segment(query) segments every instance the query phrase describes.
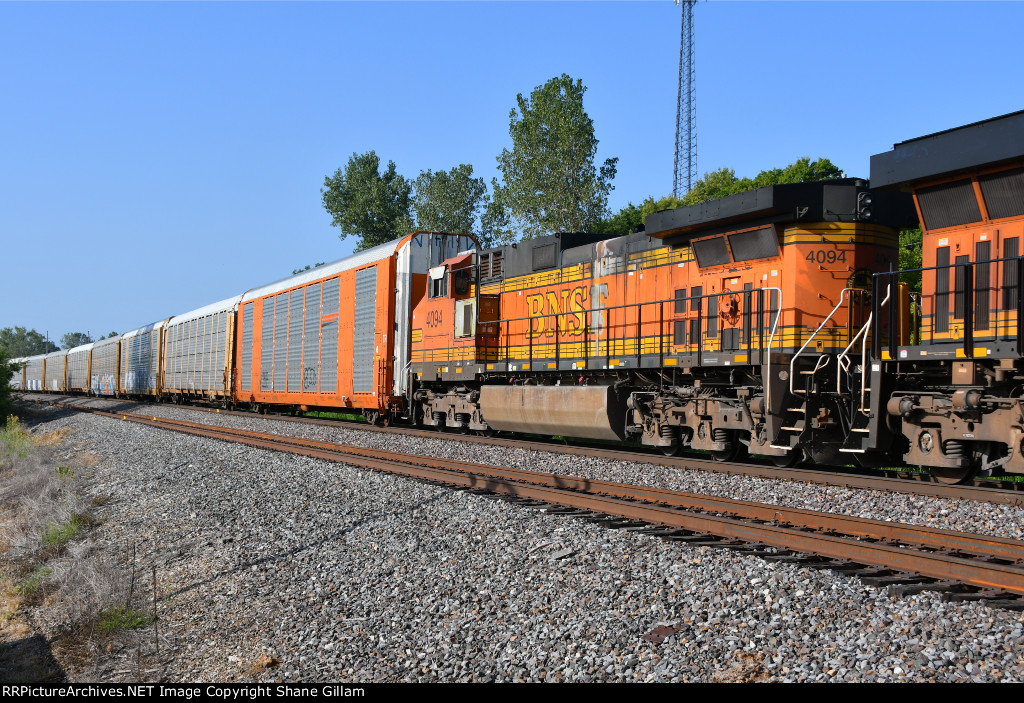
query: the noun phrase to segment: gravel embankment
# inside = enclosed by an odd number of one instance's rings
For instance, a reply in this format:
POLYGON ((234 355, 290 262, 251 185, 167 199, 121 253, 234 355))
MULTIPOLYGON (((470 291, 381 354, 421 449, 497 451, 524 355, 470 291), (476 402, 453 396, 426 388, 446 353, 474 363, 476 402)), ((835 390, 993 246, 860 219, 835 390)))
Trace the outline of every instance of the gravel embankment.
MULTIPOLYGON (((973 603, 948 603, 932 592, 900 599, 839 574, 677 543, 510 505, 500 500, 333 464, 151 429, 137 424, 46 409, 55 419, 39 424, 39 431, 71 426, 74 446, 87 446, 101 457, 88 479, 91 495, 111 498, 100 509, 100 535, 110 545, 136 544, 143 563, 156 566, 162 592, 161 625, 170 678, 178 680, 579 680, 694 681, 721 680, 1024 680, 1022 615, 973 603), (281 666, 246 674, 263 653, 281 659, 281 666), (644 638, 659 626, 675 628, 660 645, 644 638)), ((1009 509, 894 496, 857 497, 857 492, 709 475, 669 475, 658 467, 611 465, 547 454, 533 454, 529 466, 759 499, 904 519, 927 510, 941 526, 961 521, 1007 534, 1019 532, 1020 516, 1009 509)), ((350 430, 295 425, 154 406, 146 412, 292 433, 400 450, 459 456, 482 462, 524 465, 515 452, 469 446, 449 440, 409 440, 350 430)))
POLYGON ((882 519, 939 528, 1024 539, 1024 508, 971 501, 961 501, 876 491, 818 485, 698 471, 681 471, 650 464, 606 460, 461 442, 457 437, 419 438, 364 431, 345 426, 331 427, 291 422, 256 416, 249 418, 161 404, 139 405, 96 399, 75 399, 79 403, 123 408, 128 411, 204 423, 406 453, 465 460, 482 464, 518 468, 664 488, 875 519, 882 519))

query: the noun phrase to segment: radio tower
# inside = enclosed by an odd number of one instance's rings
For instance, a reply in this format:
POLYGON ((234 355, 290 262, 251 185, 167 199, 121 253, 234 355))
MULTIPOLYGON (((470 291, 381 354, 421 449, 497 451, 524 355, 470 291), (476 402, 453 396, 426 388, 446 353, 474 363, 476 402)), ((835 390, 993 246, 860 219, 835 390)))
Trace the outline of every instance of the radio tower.
POLYGON ((697 0, 676 0, 676 4, 681 6, 682 12, 678 86, 678 99, 676 125, 676 139, 674 165, 673 192, 674 197, 680 198, 692 189, 697 170, 697 150, 694 53, 693 42, 693 6, 697 0))

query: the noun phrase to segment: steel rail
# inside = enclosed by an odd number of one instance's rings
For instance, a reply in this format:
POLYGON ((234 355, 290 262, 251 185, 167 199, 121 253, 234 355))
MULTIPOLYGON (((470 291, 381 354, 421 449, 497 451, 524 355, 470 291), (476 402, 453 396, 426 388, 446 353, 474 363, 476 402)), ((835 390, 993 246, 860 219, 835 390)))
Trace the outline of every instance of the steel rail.
POLYGON ((700 496, 668 490, 479 465, 336 445, 330 443, 206 425, 179 420, 87 409, 101 415, 221 440, 239 442, 255 447, 298 454, 419 479, 633 519, 657 525, 896 570, 933 578, 1024 595, 1024 542, 776 506, 700 496), (895 541, 919 543, 924 549, 909 548, 895 541), (978 554, 982 559, 968 559, 960 554, 978 554))
MULTIPOLYGON (((882 491, 929 497, 976 501, 1020 507, 1024 507, 1024 490, 983 486, 950 485, 927 481, 839 472, 833 470, 788 468, 730 462, 707 461, 688 457, 665 457, 655 454, 526 440, 474 436, 400 427, 377 427, 372 425, 351 423, 349 428, 361 431, 401 434, 432 439, 444 439, 488 446, 498 446, 604 459, 657 465, 679 470, 695 470, 776 480, 788 480, 844 488, 882 491)), ((191 406, 187 409, 226 415, 273 420, 338 428, 345 428, 343 421, 281 415, 258 415, 251 412, 208 409, 191 406)), ((61 406, 62 402, 54 400, 31 400, 31 402, 61 406)), ((68 406, 84 410, 89 406, 68 406)))
POLYGON ((522 482, 585 493, 592 493, 712 513, 721 513, 745 519, 785 524, 810 529, 840 532, 848 535, 893 542, 909 543, 953 553, 964 553, 1010 561, 1024 561, 1024 542, 1007 538, 863 518, 839 514, 698 494, 676 490, 591 479, 575 476, 531 471, 337 444, 318 440, 269 434, 235 428, 216 427, 170 418, 156 418, 135 414, 131 419, 153 425, 169 425, 210 432, 207 436, 255 439, 263 443, 268 442, 279 448, 288 447, 316 449, 330 454, 335 460, 351 462, 366 458, 400 464, 423 465, 504 480, 522 482))

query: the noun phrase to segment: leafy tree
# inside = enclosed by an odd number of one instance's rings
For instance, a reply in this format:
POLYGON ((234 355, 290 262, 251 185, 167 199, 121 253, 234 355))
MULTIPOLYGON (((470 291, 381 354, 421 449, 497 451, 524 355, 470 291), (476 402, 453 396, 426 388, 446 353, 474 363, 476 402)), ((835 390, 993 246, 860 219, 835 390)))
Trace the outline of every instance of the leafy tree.
POLYGON ((609 218, 598 223, 591 231, 597 233, 612 236, 620 236, 631 233, 644 223, 647 216, 660 211, 680 207, 685 203, 681 200, 669 195, 656 200, 652 196, 648 196, 639 206, 629 203, 617 213, 609 218))
POLYGON ((583 108, 583 96, 586 90, 581 81, 563 74, 532 90, 529 99, 517 94, 517 106, 509 114, 512 149, 503 149, 497 159, 504 183, 492 180, 494 206, 487 212, 487 222, 502 240, 510 240, 518 230, 527 238, 558 231, 584 231, 596 225, 606 213, 607 200, 617 168, 617 158, 606 159, 598 170, 594 162, 598 145, 592 121, 583 108))
POLYGON ((305 271, 311 270, 311 268, 317 268, 324 265, 326 262, 317 262, 311 267, 310 265, 306 265, 302 268, 294 269, 292 271, 292 275, 296 275, 305 271))
POLYGON ((344 171, 339 168, 334 175, 325 177, 324 186, 321 191, 323 205, 332 218, 331 224, 341 229, 340 240, 351 235, 361 238, 355 251, 364 250, 392 240, 412 230, 411 203, 411 183, 397 172, 394 162, 389 160, 387 170, 381 175, 379 158, 373 150, 363 154, 352 154, 344 171))
POLYGON ((101 336, 97 341, 116 337, 119 333, 115 332, 117 331, 112 331, 105 336, 101 336))
POLYGON ((0 426, 6 422, 7 417, 11 414, 10 381, 16 371, 16 366, 9 361, 11 357, 6 349, 0 348, 0 426))
MULTIPOLYGON (((919 269, 922 267, 922 246, 923 234, 920 228, 902 230, 899 234, 899 270, 919 269)), ((901 274, 900 280, 909 284, 910 291, 921 292, 922 286, 922 272, 917 271, 913 273, 901 274)))
POLYGON ((458 233, 470 233, 481 231, 475 224, 489 202, 484 178, 473 178, 473 166, 466 164, 461 164, 449 171, 422 171, 416 180, 414 200, 417 222, 416 229, 458 233))
POLYGON ((723 168, 705 174, 681 200, 668 195, 656 201, 650 195, 639 207, 629 203, 617 213, 594 226, 591 231, 612 236, 628 234, 642 224, 647 216, 662 210, 697 204, 736 193, 770 185, 838 179, 843 177, 843 172, 828 159, 820 158, 812 162, 808 157, 803 157, 785 167, 761 171, 753 178, 738 178, 733 169, 723 168))
POLYGON ((43 337, 45 336, 34 329, 28 330, 24 327, 17 326, 0 329, 0 348, 6 349, 11 358, 25 357, 57 351, 58 347, 53 343, 43 337))
POLYGON ((87 333, 75 332, 68 332, 61 337, 61 349, 68 350, 86 344, 88 344, 93 341, 87 333))
POLYGON ((705 174, 682 199, 683 205, 691 205, 766 186, 790 183, 807 182, 838 179, 843 177, 843 172, 828 159, 820 158, 812 162, 809 157, 803 157, 785 167, 761 171, 753 178, 737 178, 734 169, 724 168, 705 174))

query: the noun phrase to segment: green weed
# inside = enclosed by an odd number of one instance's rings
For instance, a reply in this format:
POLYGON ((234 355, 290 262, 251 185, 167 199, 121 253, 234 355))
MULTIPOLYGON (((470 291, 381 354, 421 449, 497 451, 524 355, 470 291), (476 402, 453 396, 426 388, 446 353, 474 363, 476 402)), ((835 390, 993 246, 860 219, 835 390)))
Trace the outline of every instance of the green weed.
POLYGON ((45 578, 53 573, 52 569, 43 567, 36 569, 33 573, 21 580, 14 589, 17 594, 23 597, 31 597, 40 590, 42 583, 45 578))
POLYGON ((52 523, 47 526, 43 532, 42 537, 42 542, 44 546, 57 547, 63 545, 78 535, 84 525, 81 517, 77 514, 72 514, 68 521, 62 524, 56 524, 52 523))
POLYGON ((145 627, 152 623, 154 619, 151 613, 124 606, 117 606, 105 610, 100 616, 99 629, 101 633, 108 634, 121 629, 133 629, 145 627))
POLYGON ((0 450, 7 458, 16 459, 23 459, 32 453, 34 443, 30 435, 22 429, 17 417, 12 415, 7 418, 5 426, 0 431, 0 450))

